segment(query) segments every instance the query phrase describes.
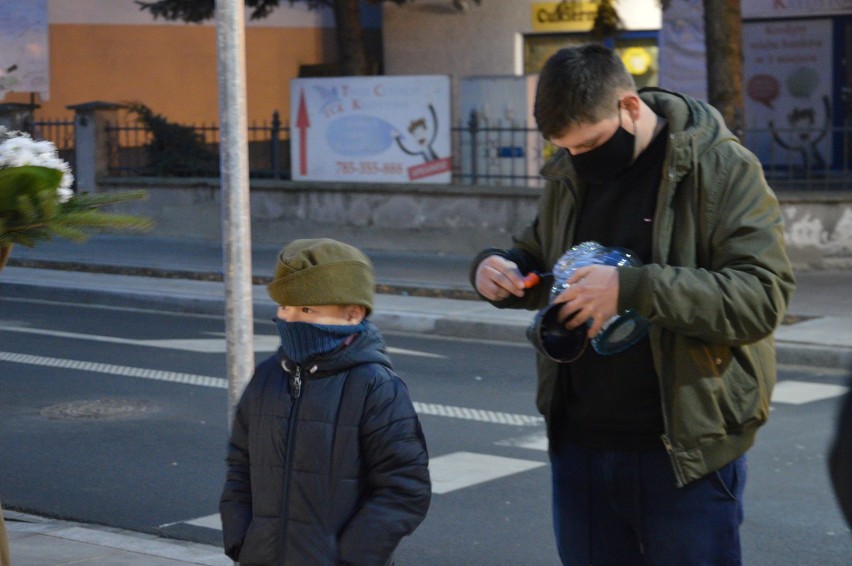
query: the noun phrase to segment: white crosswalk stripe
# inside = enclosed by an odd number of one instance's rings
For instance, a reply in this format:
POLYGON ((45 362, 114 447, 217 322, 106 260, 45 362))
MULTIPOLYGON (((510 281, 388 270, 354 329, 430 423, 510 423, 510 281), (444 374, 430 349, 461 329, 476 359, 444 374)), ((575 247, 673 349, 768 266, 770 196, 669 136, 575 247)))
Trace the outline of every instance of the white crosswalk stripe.
POLYGON ((495 443, 496 445, 528 449, 542 451, 548 451, 548 442, 547 435, 545 431, 540 432, 520 437, 511 438, 499 441, 495 443))
POLYGON ((848 387, 841 385, 806 382, 791 380, 784 380, 776 384, 772 396, 772 403, 790 404, 797 405, 838 397, 844 394, 848 391, 848 387))
POLYGON ((527 460, 469 452, 456 452, 449 454, 431 458, 429 464, 430 474, 432 481, 432 491, 436 494, 446 494, 464 488, 480 484, 507 476, 545 466, 544 462, 527 460))
POLYGON ((544 423, 543 417, 534 415, 527 415, 501 412, 436 404, 415 402, 414 405, 417 412, 422 415, 430 415, 498 424, 518 426, 538 426, 544 423))

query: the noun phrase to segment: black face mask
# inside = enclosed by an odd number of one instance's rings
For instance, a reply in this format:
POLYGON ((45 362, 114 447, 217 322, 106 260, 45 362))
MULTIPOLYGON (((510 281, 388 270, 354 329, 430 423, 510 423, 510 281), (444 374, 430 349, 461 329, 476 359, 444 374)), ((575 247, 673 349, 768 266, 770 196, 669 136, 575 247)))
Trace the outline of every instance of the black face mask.
POLYGON ((620 125, 611 138, 601 145, 591 150, 576 155, 571 154, 572 162, 577 173, 587 184, 603 184, 617 180, 632 164, 635 145, 635 136, 626 130, 620 125))

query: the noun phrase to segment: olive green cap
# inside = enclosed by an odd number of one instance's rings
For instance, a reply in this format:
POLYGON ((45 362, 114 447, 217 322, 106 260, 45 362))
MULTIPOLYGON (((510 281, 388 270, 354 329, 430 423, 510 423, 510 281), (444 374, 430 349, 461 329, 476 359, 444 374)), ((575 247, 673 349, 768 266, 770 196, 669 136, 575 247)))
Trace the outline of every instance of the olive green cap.
POLYGON ((375 278, 372 263, 366 255, 355 247, 328 238, 295 240, 282 249, 278 254, 273 281, 266 287, 270 296, 278 305, 293 306, 339 305, 363 305, 367 310, 367 315, 372 311, 375 291, 375 278))

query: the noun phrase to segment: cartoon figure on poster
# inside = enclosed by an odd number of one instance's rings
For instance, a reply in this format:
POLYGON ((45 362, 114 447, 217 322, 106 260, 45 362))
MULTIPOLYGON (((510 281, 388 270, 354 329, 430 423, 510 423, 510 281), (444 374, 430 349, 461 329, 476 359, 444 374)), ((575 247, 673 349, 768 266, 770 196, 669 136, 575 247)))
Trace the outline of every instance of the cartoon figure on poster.
POLYGON ((824 171, 828 165, 820 150, 819 144, 826 136, 830 129, 831 104, 828 95, 822 95, 821 105, 810 98, 819 85, 819 73, 814 69, 806 67, 798 67, 787 76, 785 82, 786 89, 796 102, 793 107, 784 117, 786 124, 778 127, 773 119, 768 123, 774 142, 786 150, 794 152, 800 156, 802 167, 807 171, 824 171))
POLYGON ((418 155, 422 157, 426 163, 440 159, 438 155, 434 150, 433 145, 438 133, 438 117, 431 102, 428 106, 429 113, 428 117, 422 116, 410 121, 405 134, 396 131, 394 137, 397 144, 401 150, 410 155, 418 155))
POLYGON ((743 36, 749 38, 744 44, 744 74, 747 97, 745 101, 745 115, 747 119, 746 143, 758 156, 771 174, 794 177, 824 175, 835 165, 839 155, 835 150, 836 141, 831 134, 834 110, 832 101, 834 45, 832 38, 832 21, 828 19, 813 20, 756 22, 744 23, 743 36))

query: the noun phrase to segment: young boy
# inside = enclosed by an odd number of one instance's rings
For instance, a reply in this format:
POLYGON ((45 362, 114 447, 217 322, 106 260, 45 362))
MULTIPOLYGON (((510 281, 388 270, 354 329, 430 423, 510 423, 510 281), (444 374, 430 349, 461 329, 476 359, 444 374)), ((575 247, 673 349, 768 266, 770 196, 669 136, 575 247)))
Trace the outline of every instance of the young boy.
POLYGON ((277 353, 258 365, 236 408, 227 457, 227 476, 220 502, 225 553, 242 565, 392 565, 393 553, 403 536, 412 533, 426 515, 431 495, 427 449, 421 427, 404 383, 394 372, 379 331, 367 318, 372 310, 375 284, 371 261, 356 248, 330 239, 294 240, 279 253, 273 282, 267 286, 271 297, 279 306, 276 320, 282 343, 277 353))

